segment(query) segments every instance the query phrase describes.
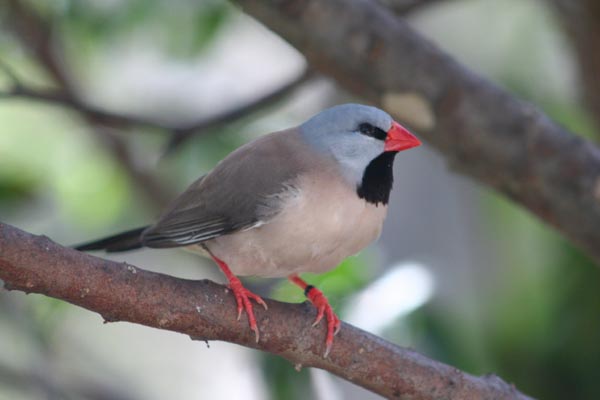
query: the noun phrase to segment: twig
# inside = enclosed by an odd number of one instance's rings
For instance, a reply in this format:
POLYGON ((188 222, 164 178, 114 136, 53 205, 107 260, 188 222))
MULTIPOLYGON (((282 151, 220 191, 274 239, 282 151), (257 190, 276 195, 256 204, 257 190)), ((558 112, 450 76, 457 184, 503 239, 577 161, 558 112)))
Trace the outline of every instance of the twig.
POLYGON ((9 65, 2 60, 0 58, 0 70, 8 77, 12 84, 14 88, 13 90, 22 86, 21 82, 19 78, 16 74, 9 66, 9 65))
POLYGON ((25 44, 27 49, 47 72, 54 81, 68 92, 73 91, 74 86, 66 67, 65 68, 62 52, 61 44, 57 42, 53 42, 54 36, 54 30, 52 25, 45 20, 27 4, 21 0, 5 0, 6 19, 8 27, 12 30, 20 41, 25 44))
POLYGON ((0 92, 0 97, 9 98, 22 98, 41 102, 52 105, 59 105, 86 115, 91 118, 97 123, 107 127, 116 128, 146 127, 164 130, 170 130, 172 128, 159 122, 145 119, 141 117, 108 111, 85 103, 63 91, 48 89, 36 89, 21 83, 0 92))
POLYGON ((442 1, 449 1, 447 0, 379 0, 380 4, 381 3, 393 11, 398 15, 406 16, 406 15, 426 8, 442 1))
POLYGON ((65 107, 86 115, 91 118, 97 123, 107 127, 122 128, 144 127, 172 133, 172 137, 167 146, 167 151, 170 152, 177 148, 191 137, 197 134, 216 129, 265 108, 289 95, 301 86, 313 78, 315 74, 306 69, 294 78, 264 95, 258 98, 249 101, 239 106, 202 119, 181 124, 170 124, 144 117, 105 110, 86 103, 64 91, 48 89, 37 89, 18 80, 13 70, 0 60, 0 68, 12 81, 12 86, 5 90, 0 90, 0 98, 22 98, 65 107))
POLYGON ((413 127, 417 133, 440 151, 454 168, 494 188, 528 209, 546 222, 556 227, 600 264, 600 149, 560 127, 532 105, 523 102, 464 67, 413 30, 402 20, 375 2, 366 0, 283 0, 275 3, 265 0, 238 0, 245 10, 294 45, 306 55, 311 66, 334 78, 341 86, 385 108, 397 118, 413 127))
POLYGON ((284 357, 298 367, 304 366, 321 368, 388 398, 405 399, 529 399, 510 385, 493 375, 476 377, 427 358, 413 351, 402 348, 344 323, 328 358, 323 358, 324 325, 311 329, 311 324, 315 316, 314 308, 306 303, 294 305, 267 300, 269 309, 265 311, 260 307, 255 310, 261 333, 261 341, 257 343, 245 320, 236 320, 235 301, 228 289, 209 281, 190 281, 147 271, 132 265, 101 259, 60 246, 45 237, 35 236, 0 222, 0 276, 7 289, 42 294, 67 301, 98 313, 107 321, 127 321, 182 333, 199 340, 222 340, 270 352, 284 357))
POLYGON ((86 103, 71 94, 60 90, 36 89, 19 81, 13 71, 0 60, 0 68, 12 81, 12 87, 0 92, 0 98, 24 98, 51 104, 59 105, 78 112, 89 118, 93 119, 94 123, 108 127, 126 129, 124 128, 145 127, 171 133, 171 137, 165 148, 165 154, 171 153, 194 136, 214 130, 266 108, 290 95, 300 87, 315 77, 314 73, 306 69, 298 75, 287 82, 258 98, 252 99, 242 105, 202 119, 181 124, 170 124, 144 117, 131 115, 102 109, 86 103))
POLYGON ((170 153, 196 134, 200 132, 204 132, 210 129, 217 129, 222 126, 249 115, 287 97, 297 89, 315 76, 314 72, 308 69, 306 69, 296 77, 270 92, 258 98, 249 101, 235 108, 227 110, 221 113, 178 127, 173 127, 170 129, 174 133, 166 148, 166 153, 170 153))
POLYGON ((0 69, 9 79, 8 89, 0 90, 0 97, 5 98, 24 98, 51 104, 55 104, 75 110, 94 118, 99 123, 112 126, 121 126, 144 125, 157 126, 154 122, 147 121, 131 116, 111 113, 94 107, 83 102, 64 90, 50 89, 37 89, 32 86, 25 83, 17 76, 15 72, 7 63, 0 59, 0 69))
MULTIPOLYGON (((53 34, 53 27, 50 22, 41 17, 36 11, 20 0, 8 0, 6 6, 9 16, 9 25, 23 45, 57 85, 59 89, 57 93, 40 94, 38 98, 54 99, 60 104, 75 104, 83 108, 87 107, 79 99, 76 88, 72 81, 71 74, 65 64, 65 56, 61 42, 53 34)), ((130 153, 125 141, 108 129, 102 129, 100 125, 103 120, 103 115, 83 113, 83 118, 89 125, 91 130, 113 155, 127 173, 134 184, 144 194, 144 198, 157 208, 162 208, 170 198, 168 190, 155 178, 153 174, 137 165, 130 153)), ((12 92, 23 95, 33 95, 31 90, 27 90, 21 85, 15 84, 12 92)))
POLYGON ((86 105, 64 91, 52 90, 37 90, 29 87, 17 79, 10 69, 4 66, 3 71, 13 79, 12 87, 6 90, 0 91, 0 98, 26 98, 44 102, 44 103, 65 105, 82 113, 99 139, 110 151, 117 161, 123 166, 130 176, 146 194, 148 199, 158 208, 164 206, 170 199, 168 192, 151 174, 136 165, 128 147, 124 141, 119 138, 117 134, 111 131, 110 127, 116 125, 131 124, 132 120, 125 116, 120 117, 86 105))

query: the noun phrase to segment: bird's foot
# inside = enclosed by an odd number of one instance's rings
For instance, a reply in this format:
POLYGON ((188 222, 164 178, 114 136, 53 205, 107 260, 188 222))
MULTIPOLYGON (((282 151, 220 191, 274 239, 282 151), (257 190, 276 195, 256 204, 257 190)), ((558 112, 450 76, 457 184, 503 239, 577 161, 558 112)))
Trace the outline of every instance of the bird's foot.
POLYGON ((324 355, 325 359, 328 355, 332 346, 334 337, 339 331, 341 327, 341 322, 334 312, 325 295, 318 289, 310 285, 305 288, 305 295, 317 309, 318 313, 316 318, 312 326, 316 326, 323 318, 325 315, 327 323, 326 349, 324 355))
POLYGON ((230 278, 230 284, 229 286, 233 293, 237 302, 238 320, 241 318, 242 311, 246 312, 251 331, 254 331, 257 343, 259 340, 259 332, 251 301, 252 300, 261 305, 266 309, 268 308, 266 304, 262 298, 245 288, 237 277, 230 278))
POLYGON ((250 328, 255 334, 257 344, 260 337, 258 328, 251 301, 253 300, 267 309, 267 305, 261 297, 253 293, 244 287, 242 283, 232 272, 226 263, 214 255, 206 248, 213 259, 221 269, 229 281, 229 287, 234 294, 237 305, 238 316, 237 317, 238 321, 241 317, 242 311, 245 311, 248 317, 250 328))
POLYGON ((317 325, 323 318, 325 315, 327 323, 327 332, 325 344, 326 346, 324 357, 327 357, 332 347, 334 337, 339 331, 341 327, 341 322, 333 310, 328 300, 322 292, 313 286, 308 284, 296 274, 292 274, 287 278, 293 283, 297 285, 304 290, 305 295, 317 309, 317 316, 313 324, 313 327, 317 325))

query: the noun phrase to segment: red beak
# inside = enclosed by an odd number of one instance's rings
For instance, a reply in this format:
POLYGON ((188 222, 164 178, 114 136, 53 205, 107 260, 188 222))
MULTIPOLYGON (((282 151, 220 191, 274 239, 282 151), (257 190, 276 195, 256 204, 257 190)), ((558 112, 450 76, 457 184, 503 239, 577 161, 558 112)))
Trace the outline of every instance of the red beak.
POLYGON ((410 132, 405 128, 398 123, 393 120, 392 126, 388 132, 385 141, 384 152, 397 152, 409 149, 421 145, 421 142, 410 132))

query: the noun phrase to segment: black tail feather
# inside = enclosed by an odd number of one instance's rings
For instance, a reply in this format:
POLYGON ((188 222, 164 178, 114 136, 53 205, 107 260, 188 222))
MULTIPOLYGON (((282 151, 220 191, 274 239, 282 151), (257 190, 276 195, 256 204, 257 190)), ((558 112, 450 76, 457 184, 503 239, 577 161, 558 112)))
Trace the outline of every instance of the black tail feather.
POLYGON ((141 234, 148 227, 141 227, 98 240, 74 246, 75 250, 85 251, 100 250, 104 250, 107 252, 119 252, 137 249, 143 247, 141 240, 141 234))

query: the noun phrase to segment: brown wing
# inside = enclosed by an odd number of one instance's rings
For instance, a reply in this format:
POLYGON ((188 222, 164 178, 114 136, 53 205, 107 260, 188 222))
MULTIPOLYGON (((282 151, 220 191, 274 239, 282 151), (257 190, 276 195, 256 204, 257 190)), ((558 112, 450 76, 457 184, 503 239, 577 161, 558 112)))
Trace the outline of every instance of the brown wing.
POLYGON ((267 222, 285 206, 285 199, 294 194, 294 179, 311 167, 311 152, 294 129, 264 136, 234 151, 224 159, 210 172, 196 181, 172 203, 155 224, 146 229, 142 235, 143 245, 150 247, 170 247, 185 246, 201 242, 223 235, 250 228, 267 222))

